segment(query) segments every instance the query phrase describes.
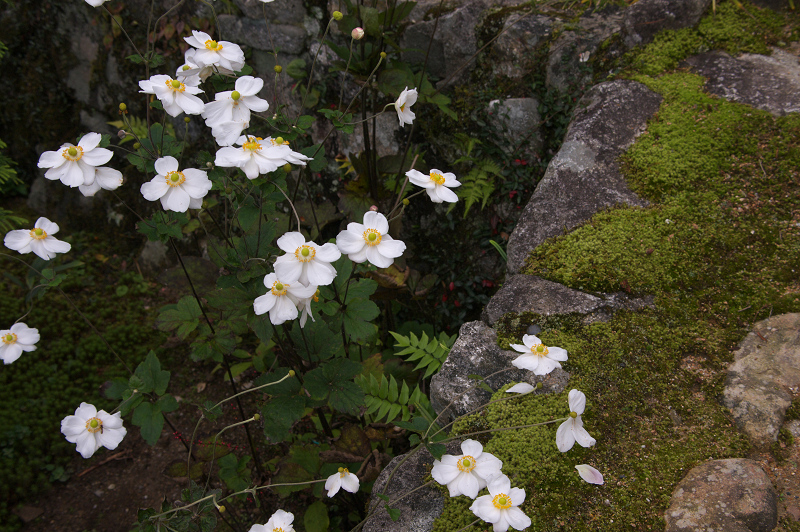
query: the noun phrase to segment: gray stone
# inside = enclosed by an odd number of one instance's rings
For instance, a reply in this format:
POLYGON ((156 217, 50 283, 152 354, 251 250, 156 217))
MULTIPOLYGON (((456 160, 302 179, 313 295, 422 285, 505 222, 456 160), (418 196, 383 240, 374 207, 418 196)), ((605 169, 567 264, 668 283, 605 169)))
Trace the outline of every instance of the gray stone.
POLYGON ((494 73, 507 76, 513 79, 519 79, 535 67, 533 63, 537 49, 547 43, 552 36, 554 20, 550 17, 539 15, 528 15, 512 14, 505 22, 502 34, 497 39, 491 47, 492 55, 492 68, 494 73))
POLYGON ((628 48, 649 43, 659 31, 677 29, 695 26, 711 4, 712 0, 639 0, 624 11, 624 44, 628 48))
POLYGON ((674 490, 669 507, 665 513, 666 532, 679 532, 683 531, 700 532, 769 532, 777 525, 777 494, 767 475, 755 461, 744 459, 725 459, 708 461, 692 469, 674 490))
POLYGON ((266 24, 263 20, 258 20, 222 14, 218 16, 219 24, 222 33, 225 39, 241 45, 245 45, 258 50, 272 51, 274 46, 280 53, 297 55, 304 51, 306 40, 308 36, 304 28, 299 26, 284 24, 270 24, 270 31, 273 39, 270 40, 266 24))
MULTIPOLYGON (((402 495, 424 484, 434 461, 433 457, 424 447, 409 457, 408 454, 397 456, 382 470, 372 489, 369 506, 369 511, 378 510, 367 521, 363 528, 364 532, 427 532, 432 529, 433 521, 441 515, 444 505, 444 496, 435 486, 427 486, 414 493, 409 497, 397 500, 402 495), (397 522, 392 520, 385 508, 386 502, 377 496, 382 493, 389 497, 391 507, 400 510, 400 517, 397 522), (388 486, 384 489, 392 472, 394 473, 388 486)), ((461 454, 459 441, 453 441, 446 444, 447 454, 461 454)))
POLYGON ((746 104, 769 112, 776 116, 800 111, 800 65, 796 56, 774 47, 772 57, 755 54, 745 54, 738 58, 734 58, 723 52, 711 52, 697 55, 686 60, 687 64, 696 72, 708 78, 705 87, 707 91, 728 100, 746 104))
POLYGON ((477 50, 477 41, 475 29, 489 5, 487 0, 475 0, 439 18, 438 25, 434 36, 435 21, 425 21, 414 24, 406 28, 401 39, 401 46, 407 50, 403 55, 403 60, 409 63, 421 65, 425 63, 425 55, 432 37, 433 38, 427 63, 427 70, 434 77, 442 78, 441 83, 454 84, 466 82, 472 66, 469 62, 477 50))
POLYGON ((91 91, 90 83, 92 78, 92 64, 97 57, 99 49, 98 44, 88 35, 84 34, 76 37, 72 42, 72 50, 77 60, 77 65, 69 71, 66 82, 67 86, 73 89, 76 99, 88 105, 90 99, 91 91))
MULTIPOLYGON (((369 122, 370 140, 370 146, 377 151, 379 157, 399 154, 400 146, 395 135, 400 129, 398 118, 394 110, 383 114, 376 118, 377 129, 375 138, 376 146, 372 145, 372 121, 369 122)), ((363 129, 360 123, 354 129, 353 133, 347 134, 334 130, 325 141, 325 151, 332 157, 339 153, 347 155, 361 153, 364 149, 363 129)), ((312 130, 312 138, 315 143, 322 141, 334 126, 321 116, 315 124, 312 130)))
POLYGON ((171 265, 172 261, 167 255, 170 249, 167 245, 159 241, 148 241, 145 244, 137 259, 142 271, 148 275, 155 275, 159 274, 167 267, 171 265))
POLYGON ((641 298, 630 298, 624 293, 608 294, 600 297, 569 288, 557 283, 545 280, 535 276, 518 274, 508 277, 503 286, 490 300, 482 312, 481 319, 489 325, 493 325, 505 314, 510 312, 518 314, 528 312, 544 315, 561 315, 575 313, 586 315, 584 323, 608 320, 617 309, 637 310, 653 304, 653 296, 641 298))
POLYGON ((495 100, 489 103, 489 112, 500 129, 504 129, 504 136, 507 140, 509 155, 513 155, 515 151, 524 159, 532 158, 542 149, 542 137, 539 130, 541 123, 541 117, 538 110, 539 102, 534 98, 512 98, 501 101, 495 100))
POLYGON ((731 410, 737 426, 757 445, 768 445, 777 440, 778 433, 783 423, 785 414, 792 401, 791 389, 800 386, 800 313, 775 316, 756 323, 734 354, 734 362, 729 366, 723 396, 723 404, 731 410))
POLYGON ((235 0, 235 3, 248 18, 263 20, 265 11, 268 21, 280 24, 301 24, 306 14, 303 0, 275 0, 269 3, 265 3, 259 0, 235 0))
POLYGON ((430 392, 431 405, 440 416, 441 422, 447 423, 458 417, 477 410, 490 400, 491 394, 487 391, 477 387, 477 381, 469 378, 469 375, 480 375, 486 378, 486 382, 495 390, 506 384, 513 382, 526 382, 534 386, 540 381, 544 385, 535 393, 558 393, 565 388, 569 377, 569 373, 557 368, 547 376, 535 376, 531 371, 517 369, 510 363, 521 354, 513 351, 500 350, 495 331, 482 322, 467 322, 461 326, 458 337, 441 369, 432 377, 430 392))
POLYGON ((518 273, 523 267, 529 253, 548 238, 557 236, 587 221, 599 210, 619 204, 645 207, 648 203, 631 192, 619 170, 618 158, 646 128, 647 120, 657 111, 662 98, 641 84, 630 81, 614 81, 596 85, 582 98, 568 130, 562 147, 550 163, 544 176, 537 186, 509 240, 507 248, 509 274, 518 273))
MULTIPOLYGON (((586 87, 591 85, 593 77, 593 69, 589 61, 591 57, 595 56, 601 44, 621 30, 622 13, 601 13, 597 12, 581 18, 576 28, 570 27, 564 28, 557 39, 551 43, 546 75, 546 84, 564 93, 582 93, 586 87)), ((558 25, 563 28, 563 24, 558 25)))

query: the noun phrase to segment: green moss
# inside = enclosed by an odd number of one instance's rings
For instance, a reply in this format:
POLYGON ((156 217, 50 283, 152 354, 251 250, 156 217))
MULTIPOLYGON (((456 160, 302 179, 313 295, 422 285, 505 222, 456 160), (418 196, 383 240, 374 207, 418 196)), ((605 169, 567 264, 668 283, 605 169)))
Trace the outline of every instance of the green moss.
POLYGON ((677 67, 678 63, 692 55, 710 50, 721 50, 735 56, 744 53, 769 54, 769 46, 774 46, 782 40, 785 27, 789 21, 787 16, 781 15, 769 9, 762 9, 746 4, 741 8, 732 2, 718 3, 716 13, 709 13, 701 20, 697 28, 687 28, 659 33, 650 45, 631 51, 624 60, 632 70, 642 74, 653 76, 677 67))

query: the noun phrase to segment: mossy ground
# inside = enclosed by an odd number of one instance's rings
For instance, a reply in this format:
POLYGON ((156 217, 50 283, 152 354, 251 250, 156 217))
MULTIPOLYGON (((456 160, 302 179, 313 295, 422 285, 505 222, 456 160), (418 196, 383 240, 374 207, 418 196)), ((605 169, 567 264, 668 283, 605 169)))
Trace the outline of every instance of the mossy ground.
MULTIPOLYGON (((572 374, 569 386, 587 393, 585 425, 598 444, 589 450, 577 446, 562 455, 555 446, 556 423, 536 430, 498 432, 485 442, 486 450, 499 455, 513 484, 525 488, 528 496, 522 508, 533 520, 532 530, 659 530, 673 490, 688 470, 705 460, 747 456, 753 449, 718 402, 731 352, 754 322, 776 314, 800 310, 800 117, 778 117, 704 94, 702 77, 678 71, 661 74, 687 56, 705 49, 723 48, 731 52, 766 52, 765 46, 777 42, 788 22, 782 17, 747 6, 738 12, 733 3, 723 3, 695 29, 663 33, 653 44, 633 54, 627 75, 665 96, 662 106, 621 162, 632 189, 653 204, 647 209, 620 207, 602 212, 568 235, 545 242, 530 255, 525 271, 581 290, 655 295, 655 306, 639 312, 618 312, 610 322, 582 325, 578 316, 507 315, 497 326, 501 346, 519 342, 530 323, 541 325, 543 343, 567 348, 571 356, 563 367, 572 374), (606 482, 601 488, 581 482, 573 466, 588 462, 604 473, 606 482)), ((566 392, 555 396, 532 395, 491 405, 483 416, 472 416, 458 427, 462 432, 519 425, 567 415, 566 392)), ((442 518, 435 523, 436 532, 453 531, 473 520, 465 497, 447 500, 442 518)), ((795 525, 783 520, 784 530, 796 530, 795 525)))

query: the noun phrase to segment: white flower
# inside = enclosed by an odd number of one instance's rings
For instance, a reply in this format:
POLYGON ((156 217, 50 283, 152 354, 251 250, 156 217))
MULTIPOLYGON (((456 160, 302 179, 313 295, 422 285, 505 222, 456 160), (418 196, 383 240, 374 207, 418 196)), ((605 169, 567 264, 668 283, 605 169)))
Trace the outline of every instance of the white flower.
POLYGON ((32 252, 45 260, 49 260, 54 257, 59 253, 66 253, 72 248, 69 243, 61 241, 52 236, 59 231, 58 225, 44 217, 40 217, 36 222, 33 229, 29 230, 12 230, 5 235, 4 242, 5 246, 22 254, 26 254, 32 252))
POLYGON ((239 71, 243 68, 245 59, 244 54, 240 47, 233 43, 226 41, 214 41, 207 33, 199 31, 193 30, 192 36, 183 38, 187 43, 198 49, 194 56, 195 63, 199 66, 209 66, 214 65, 221 69, 226 69, 230 71, 239 71))
POLYGON ((409 108, 416 102, 418 94, 416 89, 410 90, 406 87, 400 94, 394 105, 396 109, 401 127, 407 124, 412 124, 415 117, 415 115, 409 108))
POLYGON ((139 81, 140 93, 154 94, 161 102, 165 111, 171 116, 175 117, 182 113, 197 115, 204 111, 204 102, 195 95, 204 92, 196 84, 199 79, 188 77, 182 81, 166 75, 154 75, 148 80, 139 81))
POLYGON ((155 163, 156 176, 149 182, 143 183, 140 190, 146 200, 151 201, 160 200, 164 209, 179 212, 186 212, 188 208, 199 209, 202 205, 202 199, 213 186, 205 171, 189 168, 178 171, 179 162, 174 157, 168 156, 157 159, 155 163))
POLYGON ((413 184, 425 188, 427 193, 433 202, 437 203, 448 202, 452 203, 457 202, 458 197, 450 188, 456 187, 461 185, 453 173, 445 173, 433 168, 428 176, 416 170, 411 169, 405 174, 413 184))
POLYGON ((86 184, 79 186, 79 190, 84 196, 89 197, 94 196, 100 189, 110 190, 114 190, 123 184, 123 178, 122 173, 114 169, 106 167, 98 167, 95 172, 94 181, 90 184, 86 184))
POLYGON ((270 291, 254 300, 254 309, 256 316, 269 312, 272 325, 280 325, 286 321, 296 319, 298 315, 297 303, 302 299, 313 296, 316 291, 316 286, 306 286, 299 283, 291 283, 281 282, 275 273, 270 273, 264 277, 264 284, 270 291))
POLYGON ((589 483, 594 484, 600 485, 604 484, 604 479, 602 474, 596 469, 589 465, 585 464, 577 465, 575 467, 582 479, 589 483))
POLYGON ((87 4, 94 7, 98 7, 102 5, 103 3, 107 1, 108 0, 85 0, 87 4))
POLYGON ((535 375, 547 375, 556 368, 561 368, 560 361, 565 361, 569 358, 567 351, 558 347, 549 347, 544 345, 538 337, 527 334, 523 336, 523 345, 515 344, 511 344, 512 349, 524 354, 511 362, 516 367, 533 371, 535 375))
POLYGON ((367 211, 363 218, 363 224, 352 222, 348 224, 347 229, 339 233, 336 240, 337 247, 353 261, 362 264, 365 260, 380 268, 387 268, 392 265, 393 259, 401 256, 406 247, 402 241, 394 239, 388 235, 389 225, 387 219, 383 214, 373 211, 367 211))
POLYGON ((583 427, 583 423, 581 417, 585 409, 585 405, 586 401, 585 394, 575 389, 571 389, 568 397, 570 412, 570 417, 559 426, 556 436, 556 443, 559 451, 566 452, 571 449, 576 441, 583 447, 592 447, 596 442, 583 427))
POLYGON ((328 477, 325 484, 325 488, 328 492, 328 497, 333 497, 339 490, 341 488, 351 493, 356 493, 359 488, 359 478, 354 474, 349 472, 347 468, 341 468, 340 466, 338 472, 328 477))
POLYGON ((61 423, 61 431, 69 442, 77 444, 77 451, 85 458, 90 458, 102 445, 110 450, 115 450, 126 434, 127 430, 123 427, 120 411, 112 415, 103 410, 99 411, 91 404, 81 403, 73 415, 65 417, 61 423))
POLYGON ((249 532, 294 532, 292 523, 294 518, 293 514, 280 509, 273 514, 265 525, 261 525, 255 524, 250 528, 249 532))
POLYGON ((337 260, 341 257, 341 253, 334 243, 327 243, 321 246, 312 241, 306 242, 302 234, 298 232, 289 232, 280 237, 277 241, 277 246, 287 254, 277 258, 274 266, 275 272, 279 278, 286 282, 291 283, 298 281, 302 284, 320 286, 331 284, 336 276, 336 270, 330 263, 337 260))
POLYGON ((506 475, 498 475, 491 479, 488 484, 489 495, 484 495, 476 499, 469 508, 479 518, 493 525, 494 532, 506 532, 510 526, 519 531, 523 530, 531 525, 531 519, 518 508, 524 501, 526 495, 523 489, 510 487, 510 481, 506 475))
POLYGON ((256 96, 263 86, 263 80, 248 75, 237 79, 235 85, 235 90, 216 93, 214 102, 207 103, 201 116, 205 119, 206 125, 212 128, 212 133, 220 145, 231 145, 241 134, 243 129, 249 126, 251 111, 260 112, 266 111, 269 107, 268 102, 256 96))
POLYGON ((307 321, 308 317, 311 317, 312 321, 315 321, 311 309, 311 302, 319 302, 319 290, 317 289, 314 294, 310 296, 305 298, 299 299, 296 305, 300 314, 299 322, 302 329, 307 321))
POLYGON ((217 166, 241 168, 249 179, 255 179, 261 174, 266 174, 274 171, 288 163, 305 166, 306 161, 312 160, 303 154, 293 151, 281 137, 274 139, 270 137, 263 139, 252 136, 242 136, 235 142, 242 148, 224 147, 217 151, 215 162, 217 166))
POLYGON ((487 486, 487 481, 494 476, 499 475, 503 462, 490 453, 484 453, 482 445, 474 440, 468 439, 461 443, 461 449, 464 454, 459 456, 443 455, 441 461, 435 460, 431 473, 432 477, 441 485, 447 485, 451 498, 462 494, 474 499, 480 490, 487 486))
MULTIPOLYGON (((185 63, 176 69, 176 78, 192 86, 196 86, 216 72, 214 65, 204 66, 198 65, 194 58, 195 54, 197 53, 197 49, 193 48, 188 48, 185 53, 185 63), (187 82, 187 79, 192 80, 187 82)), ((216 70, 221 74, 233 76, 235 72, 222 68, 216 67, 216 70)))
POLYGON ((535 387, 527 383, 518 383, 511 387, 506 390, 506 393, 511 393, 526 394, 531 392, 535 390, 535 387))
POLYGON ((13 324, 9 330, 0 330, 0 357, 6 365, 12 363, 21 357, 22 352, 30 352, 36 350, 35 344, 41 339, 37 329, 28 327, 25 323, 20 322, 13 324))
POLYGON ((77 187, 83 185, 90 185, 94 182, 96 167, 107 163, 111 158, 113 154, 110 150, 98 147, 102 136, 98 133, 88 133, 81 138, 77 146, 67 143, 63 144, 58 151, 46 151, 39 157, 38 168, 49 168, 45 174, 46 179, 59 180, 64 184, 71 187, 77 187))

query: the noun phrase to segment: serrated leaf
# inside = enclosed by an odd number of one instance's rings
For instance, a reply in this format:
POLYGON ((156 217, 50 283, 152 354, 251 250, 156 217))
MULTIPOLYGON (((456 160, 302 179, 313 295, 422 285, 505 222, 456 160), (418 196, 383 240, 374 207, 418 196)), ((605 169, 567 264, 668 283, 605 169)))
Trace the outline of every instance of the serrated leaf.
POLYGON ((142 436, 149 445, 154 445, 160 437, 164 423, 164 418, 158 406, 148 402, 142 402, 134 411, 132 419, 133 424, 140 427, 140 432, 142 436))
POLYGON ((294 423, 300 419, 303 415, 305 410, 305 399, 301 396, 294 395, 292 396, 281 396, 275 397, 269 402, 262 407, 261 412, 264 418, 264 434, 271 442, 276 443, 283 441, 289 438, 289 431, 294 423))
POLYGON ((151 349, 144 362, 140 363, 135 372, 135 376, 141 379, 142 385, 139 391, 143 393, 155 392, 159 396, 164 395, 170 379, 170 371, 162 370, 159 359, 151 349))
POLYGON ((326 505, 322 501, 318 500, 309 506, 304 513, 304 524, 307 532, 327 532, 330 522, 326 505))

